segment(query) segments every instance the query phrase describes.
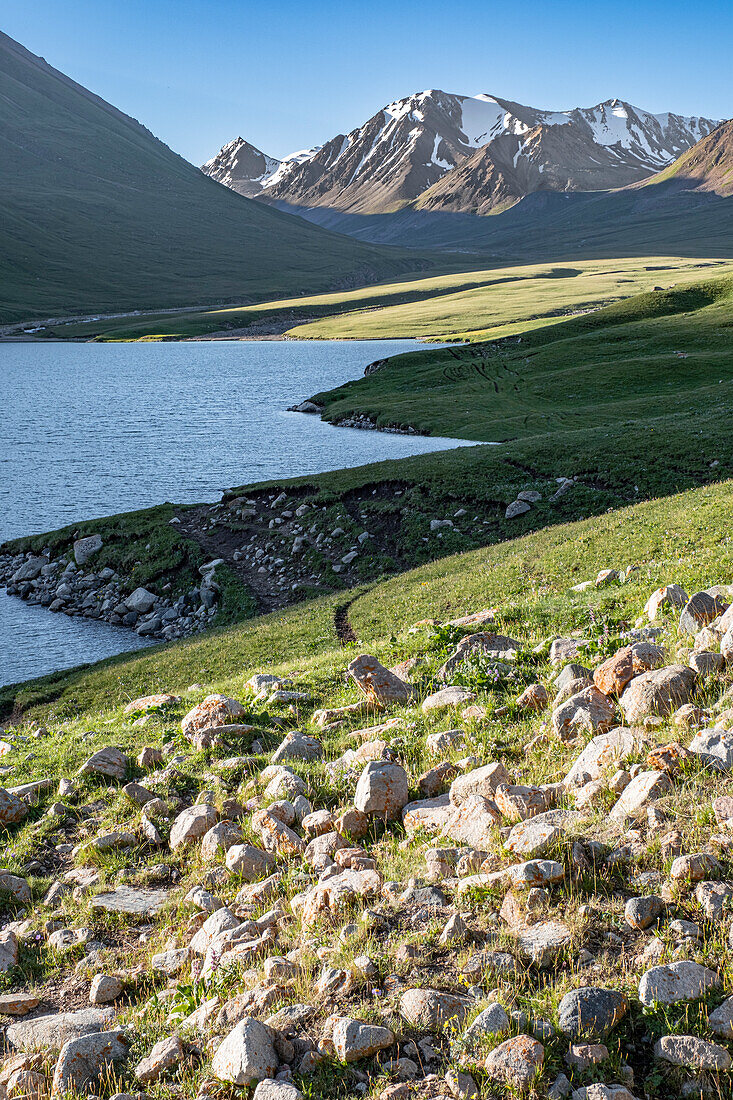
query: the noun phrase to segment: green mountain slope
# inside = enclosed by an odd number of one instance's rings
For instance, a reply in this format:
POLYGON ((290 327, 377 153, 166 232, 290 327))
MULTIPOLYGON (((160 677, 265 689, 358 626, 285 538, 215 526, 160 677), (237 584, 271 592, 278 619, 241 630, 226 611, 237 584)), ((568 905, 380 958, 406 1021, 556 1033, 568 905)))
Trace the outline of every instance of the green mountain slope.
POLYGON ((0 190, 4 228, 0 240, 0 322, 70 313, 205 304, 349 287, 415 268, 415 261, 405 255, 354 242, 240 197, 202 174, 138 123, 54 69, 7 36, 0 34, 0 190))

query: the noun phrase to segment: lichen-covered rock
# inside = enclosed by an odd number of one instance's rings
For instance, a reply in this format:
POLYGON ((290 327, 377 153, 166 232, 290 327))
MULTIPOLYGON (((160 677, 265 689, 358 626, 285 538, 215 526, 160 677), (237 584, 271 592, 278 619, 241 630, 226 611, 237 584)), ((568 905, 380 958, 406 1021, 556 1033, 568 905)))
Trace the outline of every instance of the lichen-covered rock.
POLYGON ((502 763, 498 762, 493 762, 478 768, 475 768, 458 777, 452 782, 449 793, 451 805, 459 806, 471 796, 476 795, 486 798, 492 798, 498 786, 502 784, 511 785, 511 777, 502 763))
POLYGON ((464 687, 458 686, 448 686, 426 697, 422 704, 422 712, 427 713, 460 707, 475 701, 476 697, 475 693, 464 687))
POLYGON ((339 1017, 333 1024, 332 1040, 337 1056, 342 1062, 351 1063, 370 1056, 393 1045, 395 1037, 392 1031, 385 1027, 373 1025, 347 1017, 339 1017))
POLYGON ((667 773, 662 771, 651 770, 638 773, 624 789, 611 811, 610 818, 615 821, 622 821, 628 816, 632 816, 637 813, 649 803, 662 797, 671 790, 672 784, 667 773))
POLYGON ((109 1072, 114 1064, 126 1060, 129 1050, 129 1040, 122 1029, 88 1034, 68 1040, 61 1049, 54 1072, 51 1094, 54 1100, 67 1096, 79 1096, 87 1092, 104 1074, 109 1072))
POLYGON ((404 768, 395 763, 372 761, 365 766, 358 781, 354 801, 356 808, 365 814, 385 819, 392 819, 398 816, 408 801, 409 780, 404 768))
POLYGON ((730 1053, 722 1046, 692 1035, 667 1035, 661 1037, 654 1046, 654 1057, 675 1065, 702 1070, 725 1071, 730 1069, 733 1064, 730 1053))
POLYGON ((618 701, 627 721, 631 725, 637 725, 647 716, 656 716, 667 717, 680 706, 691 701, 697 684, 697 675, 691 668, 681 665, 670 665, 640 675, 631 680, 618 701))
POLYGON ((558 737, 564 741, 572 740, 584 733, 596 734, 604 732, 612 728, 615 722, 615 714, 613 705, 605 695, 595 686, 585 688, 568 699, 553 711, 552 718, 553 729, 558 737))
POLYGON ((279 1060, 275 1051, 271 1031, 260 1021, 251 1017, 245 1017, 227 1035, 216 1050, 210 1067, 215 1079, 240 1086, 245 1085, 274 1076, 278 1068, 279 1060))
POLYGON ((368 655, 361 655, 348 664, 349 673, 368 700, 377 706, 382 706, 392 703, 404 704, 410 702, 415 694, 415 689, 408 683, 383 666, 375 657, 368 655))
POLYGON ((485 1068, 489 1077, 521 1091, 528 1089, 540 1071, 544 1060, 544 1048, 540 1042, 525 1033, 508 1039, 493 1049, 486 1059, 485 1068))
POLYGON ((589 986, 579 988, 568 993, 561 1000, 558 1011, 559 1029, 572 1040, 597 1038, 602 1039, 618 1024, 625 1015, 629 1007, 628 999, 624 993, 617 990, 589 986))
POLYGON ((719 986, 720 981, 716 973, 710 969, 692 961, 682 960, 670 964, 652 967, 643 974, 639 984, 639 998, 643 1005, 650 1006, 657 1002, 661 1004, 672 1004, 701 997, 710 990, 719 986))
POLYGON ((242 704, 236 700, 220 694, 213 694, 208 696, 200 703, 191 709, 182 719, 181 726, 183 734, 190 738, 195 732, 212 727, 219 727, 229 724, 232 718, 238 718, 245 715, 246 711, 242 704))
POLYGON ((469 998, 427 988, 407 989, 400 997, 400 1012, 410 1025, 416 1028, 431 1032, 439 1031, 450 1023, 461 1024, 470 1010, 471 1002, 469 998))
POLYGON ((199 840, 216 824, 217 816, 217 810, 213 805, 202 803, 183 810, 176 818, 170 832, 169 843, 171 850, 175 851, 180 848, 194 845, 199 840))

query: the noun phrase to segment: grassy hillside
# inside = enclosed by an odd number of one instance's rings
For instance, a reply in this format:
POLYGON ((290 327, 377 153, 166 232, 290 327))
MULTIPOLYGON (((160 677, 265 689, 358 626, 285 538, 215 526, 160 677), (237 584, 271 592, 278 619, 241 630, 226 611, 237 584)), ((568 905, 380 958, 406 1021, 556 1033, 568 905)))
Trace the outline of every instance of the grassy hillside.
MULTIPOLYGON (((459 1069, 472 1075, 486 1100, 517 1094, 544 1100, 561 1070, 576 1089, 594 1082, 634 1085, 633 1095, 659 1100, 678 1095, 691 1072, 653 1053, 660 1036, 695 1036, 713 1047, 722 1069, 710 1076, 717 1097, 731 1097, 729 1038, 712 1013, 730 993, 729 912, 712 915, 705 897, 672 861, 677 853, 706 853, 707 893, 732 875, 729 836, 716 822, 715 800, 727 793, 730 778, 679 748, 662 788, 635 812, 631 831, 608 814, 632 772, 647 772, 649 752, 673 741, 686 743, 726 705, 729 670, 698 677, 687 718, 651 714, 638 726, 628 757, 608 764, 587 801, 557 786, 578 756, 591 733, 566 741, 556 733, 549 701, 530 712, 518 700, 526 684, 540 685, 552 697, 559 667, 548 660, 550 639, 574 637, 584 645, 579 658, 592 669, 622 646, 652 589, 675 581, 691 592, 731 579, 732 482, 726 482, 445 559, 357 594, 347 611, 359 642, 340 647, 334 621, 339 601, 328 599, 162 649, 126 656, 1 692, 2 703, 23 706, 3 759, 13 783, 51 778, 20 823, 7 826, 4 866, 27 883, 30 901, 3 898, 6 916, 25 919, 18 959, 3 975, 3 993, 33 995, 42 1014, 87 1003, 93 974, 118 978, 115 1006, 120 1022, 134 1021, 129 1058, 105 1074, 98 1093, 104 1097, 137 1089, 136 1066, 158 1041, 179 1033, 185 1042, 152 1095, 211 1093, 219 1071, 212 1055, 239 1018, 266 1020, 283 1007, 311 1005, 295 1049, 279 1044, 304 1097, 386 1099, 397 1081, 459 1069), (340 840, 378 873, 377 887, 301 924, 302 896, 339 872, 320 875, 314 854, 278 847, 270 868, 252 876, 225 867, 223 850, 205 855, 199 841, 173 848, 171 824, 184 807, 211 805, 233 842, 265 847, 256 809, 273 806, 271 757, 287 732, 297 728, 318 739, 323 757, 289 764, 312 806, 331 824, 353 804, 355 784, 370 755, 404 769, 409 799, 424 798, 429 781, 445 793, 457 776, 493 762, 504 766, 518 796, 542 798, 578 813, 538 851, 554 881, 529 893, 503 878, 529 855, 514 855, 505 844, 514 819, 507 809, 484 834, 480 847, 372 815, 361 834, 340 840), (475 716, 421 710, 421 701, 439 686, 438 669, 463 633, 445 621, 490 606, 496 610, 492 629, 518 640, 511 674, 493 675, 491 662, 473 659, 452 677, 475 694, 475 716), (344 670, 363 651, 390 665, 411 657, 414 701, 350 715, 326 728, 314 720, 314 709, 358 702, 359 692, 344 670), (570 1041, 561 1005, 570 991, 590 988, 622 992, 627 998, 587 1070, 566 1061, 570 1041), (207 915, 203 904, 238 913, 240 945, 269 922, 275 933, 237 960, 224 939, 211 975, 201 977, 184 950, 207 915), (300 1058, 323 1039, 332 1014, 388 1028, 384 1054, 347 1062, 327 1045, 311 1063, 300 1058), (212 691, 243 701, 242 729, 229 725, 214 745, 197 751, 180 730, 183 715, 212 691), (665 1005, 640 999, 643 976, 654 965, 684 960, 710 968, 705 994, 665 1005), (522 1035, 535 1035, 541 1061, 530 1088, 516 1093, 493 1075, 491 1052, 522 1035), (123 887, 164 890, 163 909, 139 919, 94 908, 98 895, 123 887), (458 1018, 442 1023, 409 1017, 406 990, 456 994, 458 1018), (123 780, 75 773, 93 751, 117 745, 129 759, 123 780), (306 697, 258 702, 245 685, 250 675, 264 672, 288 678, 306 697), (520 936, 547 923, 563 940, 540 968, 529 963, 520 936), (129 700, 156 691, 173 692, 181 699, 142 717, 122 713, 129 700), (606 568, 631 568, 627 580, 577 593, 570 587, 606 568), (159 843, 144 839, 139 804, 153 790, 159 843), (490 1005, 501 1025, 483 1029, 474 1048, 464 1036, 469 1022, 490 1005), (173 948, 182 950, 181 967, 168 978, 151 958, 173 948), (270 870, 277 873, 266 898, 247 902, 250 879, 261 880, 270 870), (631 919, 629 906, 655 905, 657 915, 645 932, 631 919), (142 746, 162 752, 159 764, 135 763, 142 746), (434 752, 426 738, 450 730, 455 740, 434 752), (62 928, 71 946, 60 949, 48 936, 62 928), (394 728, 368 729, 387 718, 401 720, 394 728), (355 763, 343 754, 365 745, 355 763), (452 935, 442 929, 459 912, 452 935), (57 779, 72 780, 58 795, 57 779), (131 778, 144 788, 121 788, 131 778)), ((668 661, 689 659, 692 639, 678 628, 678 612, 663 610, 653 624, 668 661)), ((54 1056, 31 1063, 40 1080, 50 1080, 54 1056)), ((294 820, 295 837, 310 838, 305 826, 294 820)), ((282 795, 272 813, 289 813, 282 795)))
POLYGON ((693 279, 709 268, 729 271, 726 261, 649 256, 642 259, 580 262, 570 265, 546 264, 483 268, 479 266, 441 275, 415 276, 354 290, 276 300, 223 309, 122 318, 50 326, 40 335, 64 339, 130 340, 149 338, 193 338, 215 332, 232 336, 254 334, 271 329, 300 339, 365 339, 389 337, 480 340, 491 339, 562 320, 570 314, 596 308, 657 286, 693 279))
POLYGON ((203 175, 138 124, 0 33, 0 187, 3 197, 3 229, 0 245, 0 322, 94 311, 114 311, 255 299, 358 285, 416 268, 416 261, 400 253, 360 245, 244 199, 203 175))
POLYGON ((538 329, 518 337, 464 348, 429 350, 391 359, 385 369, 315 397, 331 422, 355 414, 373 417, 379 425, 409 425, 429 433, 487 440, 512 440, 563 432, 625 426, 631 431, 643 424, 646 432, 655 419, 679 415, 682 405, 706 412, 713 406, 725 411, 733 399, 733 379, 728 330, 733 302, 733 279, 726 277, 643 294, 554 327, 538 329))

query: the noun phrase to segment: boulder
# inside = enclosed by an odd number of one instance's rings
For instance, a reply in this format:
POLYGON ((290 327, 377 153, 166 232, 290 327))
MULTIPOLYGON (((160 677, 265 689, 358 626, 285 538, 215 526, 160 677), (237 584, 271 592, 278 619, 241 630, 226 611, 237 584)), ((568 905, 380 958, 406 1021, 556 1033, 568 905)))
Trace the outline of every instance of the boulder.
POLYGON ((654 620, 660 611, 675 608, 683 608, 690 598, 682 587, 676 584, 672 584, 656 589, 647 601, 644 610, 650 620, 654 620))
POLYGON ((449 795, 445 794, 434 798, 420 800, 409 803, 403 808, 402 815, 403 824, 408 837, 412 837, 421 830, 430 833, 436 833, 441 832, 452 816, 453 809, 449 800, 449 795))
POLYGON ((78 774, 82 775, 95 774, 103 775, 114 779, 121 780, 125 778, 129 762, 127 755, 120 748, 113 746, 106 746, 93 754, 81 767, 78 774))
POLYGON ((697 963, 685 959, 666 965, 653 966, 643 974, 639 984, 639 997, 642 1005, 651 1006, 656 1002, 663 1004, 672 1004, 701 997, 709 991, 720 986, 720 980, 714 971, 697 963))
POLYGON ((285 761, 299 760, 307 762, 323 758, 323 748, 321 742, 316 738, 297 731, 287 735, 276 750, 271 759, 271 763, 281 763, 285 761))
POLYGON ((476 795, 472 795, 458 806, 451 808, 441 834, 459 844, 466 844, 480 850, 490 850, 495 840, 497 827, 503 820, 497 806, 492 800, 476 795))
POLYGON ((712 1012, 708 1015, 708 1025, 713 1033, 729 1040, 733 1039, 733 997, 729 997, 723 1002, 712 1012))
POLYGON ((240 876, 247 882, 254 882, 271 872, 274 865, 274 859, 269 853, 251 844, 236 844, 228 848, 226 855, 226 866, 229 871, 240 876))
POLYGON ((99 533, 73 541, 73 551, 76 564, 80 566, 84 566, 88 560, 100 551, 104 545, 102 537, 99 533))
POLYGON ((659 667, 664 662, 665 653, 663 648, 650 642, 639 642, 624 647, 594 670, 593 679, 595 684, 605 695, 620 695, 630 680, 636 676, 659 667))
POLYGON ((190 847, 198 841, 216 824, 217 816, 217 811, 214 806, 206 803, 202 803, 183 810, 176 818, 171 828, 169 840, 169 844, 172 851, 185 847, 190 847))
POLYGON ((412 988, 403 992, 400 998, 400 1013, 413 1028, 435 1033, 448 1025, 461 1024, 470 1011, 472 1002, 469 998, 427 988, 412 988))
POLYGON ((333 1026, 332 1039, 336 1054, 341 1062, 350 1063, 369 1057, 392 1046, 396 1040, 392 1031, 385 1027, 373 1025, 347 1017, 338 1017, 333 1026))
POLYGON ((631 898, 626 903, 624 911, 624 917, 627 924, 632 928, 639 930, 645 930, 658 920, 664 910, 664 903, 662 899, 654 894, 643 897, 631 898))
POLYGON ((140 1061, 135 1070, 135 1078, 144 1085, 157 1081, 163 1073, 175 1068, 183 1061, 185 1054, 184 1046, 178 1034, 162 1039, 155 1044, 148 1055, 140 1061))
POLYGON ((701 732, 693 738, 688 747, 689 751, 700 757, 705 763, 719 771, 731 771, 733 767, 733 732, 720 728, 713 728, 701 732))
POLYGON ((691 635, 695 635, 725 611, 728 604, 718 596, 714 596, 704 590, 691 596, 681 613, 679 624, 681 631, 691 635))
POLYGON ((672 665, 639 675, 628 684, 619 701, 622 710, 628 723, 632 725, 639 724, 643 718, 652 715, 667 717, 680 706, 691 701, 697 684, 697 675, 691 668, 680 665, 672 665))
POLYGON ((236 700, 220 694, 213 694, 208 696, 185 715, 181 723, 182 732, 189 738, 196 732, 215 727, 220 727, 230 724, 232 718, 239 718, 246 714, 245 708, 236 700))
POLYGON ((609 815, 611 820, 622 822, 626 817, 635 815, 649 803, 666 795, 672 788, 672 784, 667 773, 663 771, 651 770, 639 772, 624 789, 609 815))
POLYGON ((229 1033, 216 1050, 211 1065, 211 1071, 217 1080, 234 1084, 239 1086, 274 1077, 279 1065, 279 1060, 275 1051, 271 1032, 265 1024, 252 1017, 244 1017, 229 1033))
POLYGON ((123 711, 124 716, 132 714, 145 713, 162 709, 168 706, 172 706, 180 702, 180 697, 166 693, 160 693, 136 698, 126 705, 123 711))
POLYGON ((516 822, 534 817, 549 810, 554 800, 553 792, 544 788, 519 785, 509 785, 503 784, 497 787, 495 794, 495 801, 498 808, 506 820, 510 822, 516 822))
POLYGON ((541 922, 519 930, 517 934, 517 946, 521 955, 526 961, 540 969, 545 969, 553 965, 559 955, 569 947, 572 940, 571 930, 562 922, 551 920, 541 922))
POLYGON ((615 768, 635 750, 635 738, 632 730, 622 727, 616 727, 608 732, 597 735, 587 744, 576 760, 563 782, 567 788, 572 788, 586 782, 588 778, 592 780, 600 779, 610 768, 615 768))
POLYGON ((450 678, 451 674, 466 660, 473 657, 479 657, 485 660, 496 660, 501 661, 514 660, 521 647, 521 643, 509 637, 483 632, 469 635, 461 639, 452 653, 437 673, 438 679, 444 681, 450 678))
POLYGON ((350 662, 347 670, 369 702, 379 707, 392 703, 405 704, 411 701, 415 694, 415 689, 384 666, 374 657, 369 655, 362 655, 350 662))
POLYGON ((48 1053, 58 1052, 68 1041, 84 1035, 102 1031, 114 1018, 114 1010, 110 1008, 87 1008, 71 1012, 49 1014, 21 1021, 8 1027, 6 1031, 6 1039, 12 1048, 19 1051, 29 1051, 42 1050, 48 1053))
POLYGON ((511 777, 502 763, 494 762, 487 765, 469 771, 455 779, 451 785, 449 794, 450 802, 453 806, 459 806, 470 797, 476 795, 485 798, 492 798, 500 784, 511 785, 511 777))
POLYGON ((393 819, 397 817, 408 802, 409 779, 406 772, 400 765, 388 762, 372 761, 365 766, 358 781, 354 801, 355 807, 363 813, 385 819, 393 819))
POLYGON ((423 713, 436 712, 447 709, 456 708, 475 701, 476 697, 475 693, 466 688, 458 686, 448 686, 426 697, 421 705, 423 713))
POLYGON ((544 1048, 539 1041, 525 1034, 520 1034, 504 1041, 490 1052, 485 1063, 486 1072, 490 1078, 519 1091, 528 1089, 540 1072, 544 1061, 544 1048))
POLYGON ((566 994, 561 1000, 558 1011, 558 1024, 560 1031, 572 1040, 585 1039, 604 1039, 626 1014, 629 1007, 628 999, 623 992, 599 987, 581 987, 566 994))
POLYGON ((593 685, 572 696, 553 711, 552 718, 553 729, 559 738, 564 741, 572 740, 584 733, 596 734, 604 732, 612 728, 615 722, 615 714, 613 705, 606 696, 593 685))
POLYGON ((122 1029, 87 1034, 68 1040, 61 1048, 54 1072, 51 1094, 53 1099, 69 1096, 80 1096, 91 1091, 91 1087, 110 1071, 114 1064, 125 1061, 129 1052, 129 1041, 122 1029))
POLYGON ((724 1047, 693 1035, 667 1035, 662 1037, 655 1043, 654 1050, 655 1057, 671 1064, 699 1070, 718 1071, 728 1071, 733 1064, 730 1053, 724 1047))
POLYGON ((133 612, 139 615, 145 615, 151 610, 155 603, 157 598, 154 594, 142 587, 138 587, 129 596, 125 598, 124 602, 129 611, 133 612))

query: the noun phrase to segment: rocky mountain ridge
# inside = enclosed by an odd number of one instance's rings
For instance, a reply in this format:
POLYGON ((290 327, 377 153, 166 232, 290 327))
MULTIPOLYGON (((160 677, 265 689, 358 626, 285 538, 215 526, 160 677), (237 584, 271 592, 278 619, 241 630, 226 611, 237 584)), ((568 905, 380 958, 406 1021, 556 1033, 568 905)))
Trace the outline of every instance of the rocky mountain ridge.
POLYGON ((390 211, 414 203, 423 208, 486 213, 510 205, 535 190, 595 190, 622 187, 641 180, 671 163, 715 127, 715 120, 669 113, 654 114, 614 98, 592 107, 559 112, 538 109, 488 95, 463 96, 430 89, 393 102, 348 134, 338 134, 319 148, 289 157, 267 176, 260 170, 269 159, 240 139, 227 146, 202 169, 237 190, 294 206, 327 208, 361 214, 390 211))

